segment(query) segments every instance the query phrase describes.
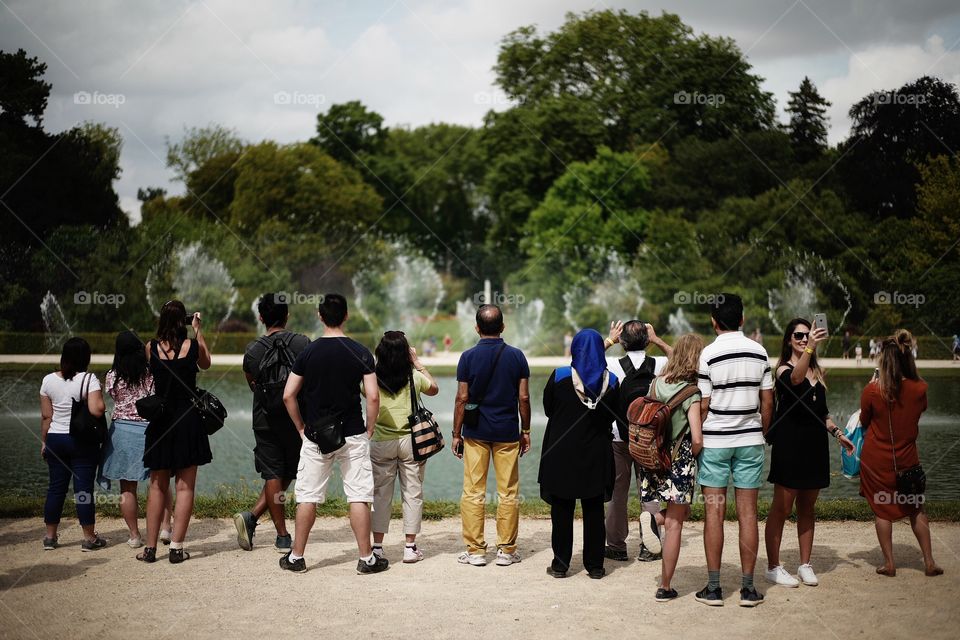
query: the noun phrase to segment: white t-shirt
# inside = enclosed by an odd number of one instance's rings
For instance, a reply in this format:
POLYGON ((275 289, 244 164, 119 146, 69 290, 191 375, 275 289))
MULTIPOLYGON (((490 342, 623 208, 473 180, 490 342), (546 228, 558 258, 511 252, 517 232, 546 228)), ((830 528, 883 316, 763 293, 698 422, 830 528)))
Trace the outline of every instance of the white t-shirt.
POLYGON ((85 377, 89 377, 87 385, 90 392, 101 390, 100 383, 95 374, 83 372, 78 373, 70 380, 64 380, 58 372, 47 374, 43 379, 40 390, 40 395, 50 398, 53 408, 53 417, 48 432, 50 434, 68 434, 69 431, 73 400, 80 400, 81 386, 85 377))
MULTIPOLYGON (((625 374, 622 367, 619 362, 619 358, 611 358, 607 357, 607 369, 615 375, 620 383, 624 380, 625 374)), ((645 350, 629 351, 626 353, 635 368, 639 368, 646 357, 645 350)), ((668 358, 664 356, 655 356, 654 375, 659 375, 667 364, 668 358)), ((612 424, 613 438, 615 442, 622 442, 615 420, 612 424)))

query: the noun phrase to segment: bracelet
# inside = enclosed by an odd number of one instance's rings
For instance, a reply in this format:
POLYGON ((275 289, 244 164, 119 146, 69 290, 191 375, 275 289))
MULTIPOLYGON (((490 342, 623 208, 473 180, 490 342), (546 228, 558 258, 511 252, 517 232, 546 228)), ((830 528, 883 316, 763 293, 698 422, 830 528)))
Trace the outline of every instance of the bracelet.
POLYGON ((805 353, 813 355, 812 354, 814 353, 814 349, 810 348, 811 347, 806 347, 804 350, 805 353))
POLYGON ((614 344, 614 340, 613 342, 609 337, 604 339, 604 345, 605 349, 608 348, 614 344))
POLYGON ((529 429, 521 429, 521 433, 524 434, 530 434, 531 432, 532 431, 528 428, 529 429))

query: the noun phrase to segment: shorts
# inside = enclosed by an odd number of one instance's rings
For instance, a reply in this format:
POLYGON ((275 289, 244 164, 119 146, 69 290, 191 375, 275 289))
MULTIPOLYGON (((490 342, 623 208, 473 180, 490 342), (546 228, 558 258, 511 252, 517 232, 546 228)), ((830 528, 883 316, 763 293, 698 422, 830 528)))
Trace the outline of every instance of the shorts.
POLYGON ((372 503, 374 499, 374 483, 370 451, 370 441, 366 433, 345 437, 346 444, 336 451, 322 455, 317 444, 304 438, 302 444, 295 488, 295 498, 298 503, 325 503, 327 487, 333 470, 334 462, 338 462, 343 480, 343 489, 348 503, 372 503))
POLYGON ((255 443, 254 453, 256 470, 264 480, 290 480, 296 478, 300 459, 300 453, 303 441, 295 427, 290 425, 285 429, 254 429, 255 443))
POLYGON ((697 472, 697 461, 692 452, 692 437, 688 432, 681 441, 677 456, 672 462, 671 469, 660 474, 644 470, 639 473, 641 501, 646 502, 656 501, 678 504, 692 504, 697 472))
POLYGON ((759 489, 762 485, 762 481, 765 456, 763 444, 746 446, 718 448, 704 448, 699 457, 699 474, 698 481, 702 487, 719 488, 725 489, 728 485, 732 474, 734 487, 741 489, 759 489))

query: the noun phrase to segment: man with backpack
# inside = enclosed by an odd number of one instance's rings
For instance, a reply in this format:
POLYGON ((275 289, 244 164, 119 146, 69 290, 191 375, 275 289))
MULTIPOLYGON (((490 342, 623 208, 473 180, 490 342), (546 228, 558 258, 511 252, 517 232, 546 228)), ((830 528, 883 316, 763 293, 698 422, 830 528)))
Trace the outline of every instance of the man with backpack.
MULTIPOLYGON (((626 353, 621 359, 608 361, 608 368, 620 381, 620 406, 617 419, 612 428, 613 440, 612 445, 615 464, 615 483, 605 520, 606 532, 605 557, 619 561, 628 560, 626 541, 629 531, 627 504, 632 476, 637 478, 638 494, 641 481, 639 464, 632 458, 629 452, 627 433, 627 409, 634 400, 647 394, 651 382, 663 369, 672 353, 672 348, 658 337, 652 325, 636 320, 631 320, 623 324, 618 339, 616 335, 616 322, 611 326, 611 336, 605 343, 608 348, 618 340, 626 353), (652 342, 667 356, 647 356, 646 349, 652 342)), ((653 561, 659 559, 661 547, 655 515, 660 512, 660 501, 651 501, 643 505, 640 528, 641 540, 638 561, 653 561)))
POLYGON ((234 515, 238 545, 245 550, 252 550, 257 521, 268 510, 277 530, 275 549, 282 553, 290 552, 293 539, 286 529, 284 509, 285 492, 296 477, 302 441, 284 405, 283 393, 287 378, 297 356, 310 342, 307 336, 286 330, 288 306, 282 296, 266 292, 258 302, 259 318, 266 328, 266 334, 247 345, 243 360, 243 369, 248 383, 253 393, 252 421, 256 445, 254 451, 255 467, 265 482, 257 502, 251 509, 234 515))

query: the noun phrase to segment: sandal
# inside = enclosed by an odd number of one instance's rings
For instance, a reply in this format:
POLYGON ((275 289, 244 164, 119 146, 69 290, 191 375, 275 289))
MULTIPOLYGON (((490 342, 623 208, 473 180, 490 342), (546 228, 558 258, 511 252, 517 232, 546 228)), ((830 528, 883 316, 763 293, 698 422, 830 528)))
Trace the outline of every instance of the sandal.
POLYGON ((150 563, 156 562, 156 547, 144 547, 143 551, 136 555, 136 559, 143 562, 150 563))
POLYGON ((169 562, 173 564, 178 564, 190 559, 190 554, 186 552, 182 549, 170 549, 169 554, 169 562))
POLYGON ((889 577, 895 577, 896 573, 896 569, 888 570, 885 566, 881 566, 876 568, 876 572, 877 574, 889 577))

